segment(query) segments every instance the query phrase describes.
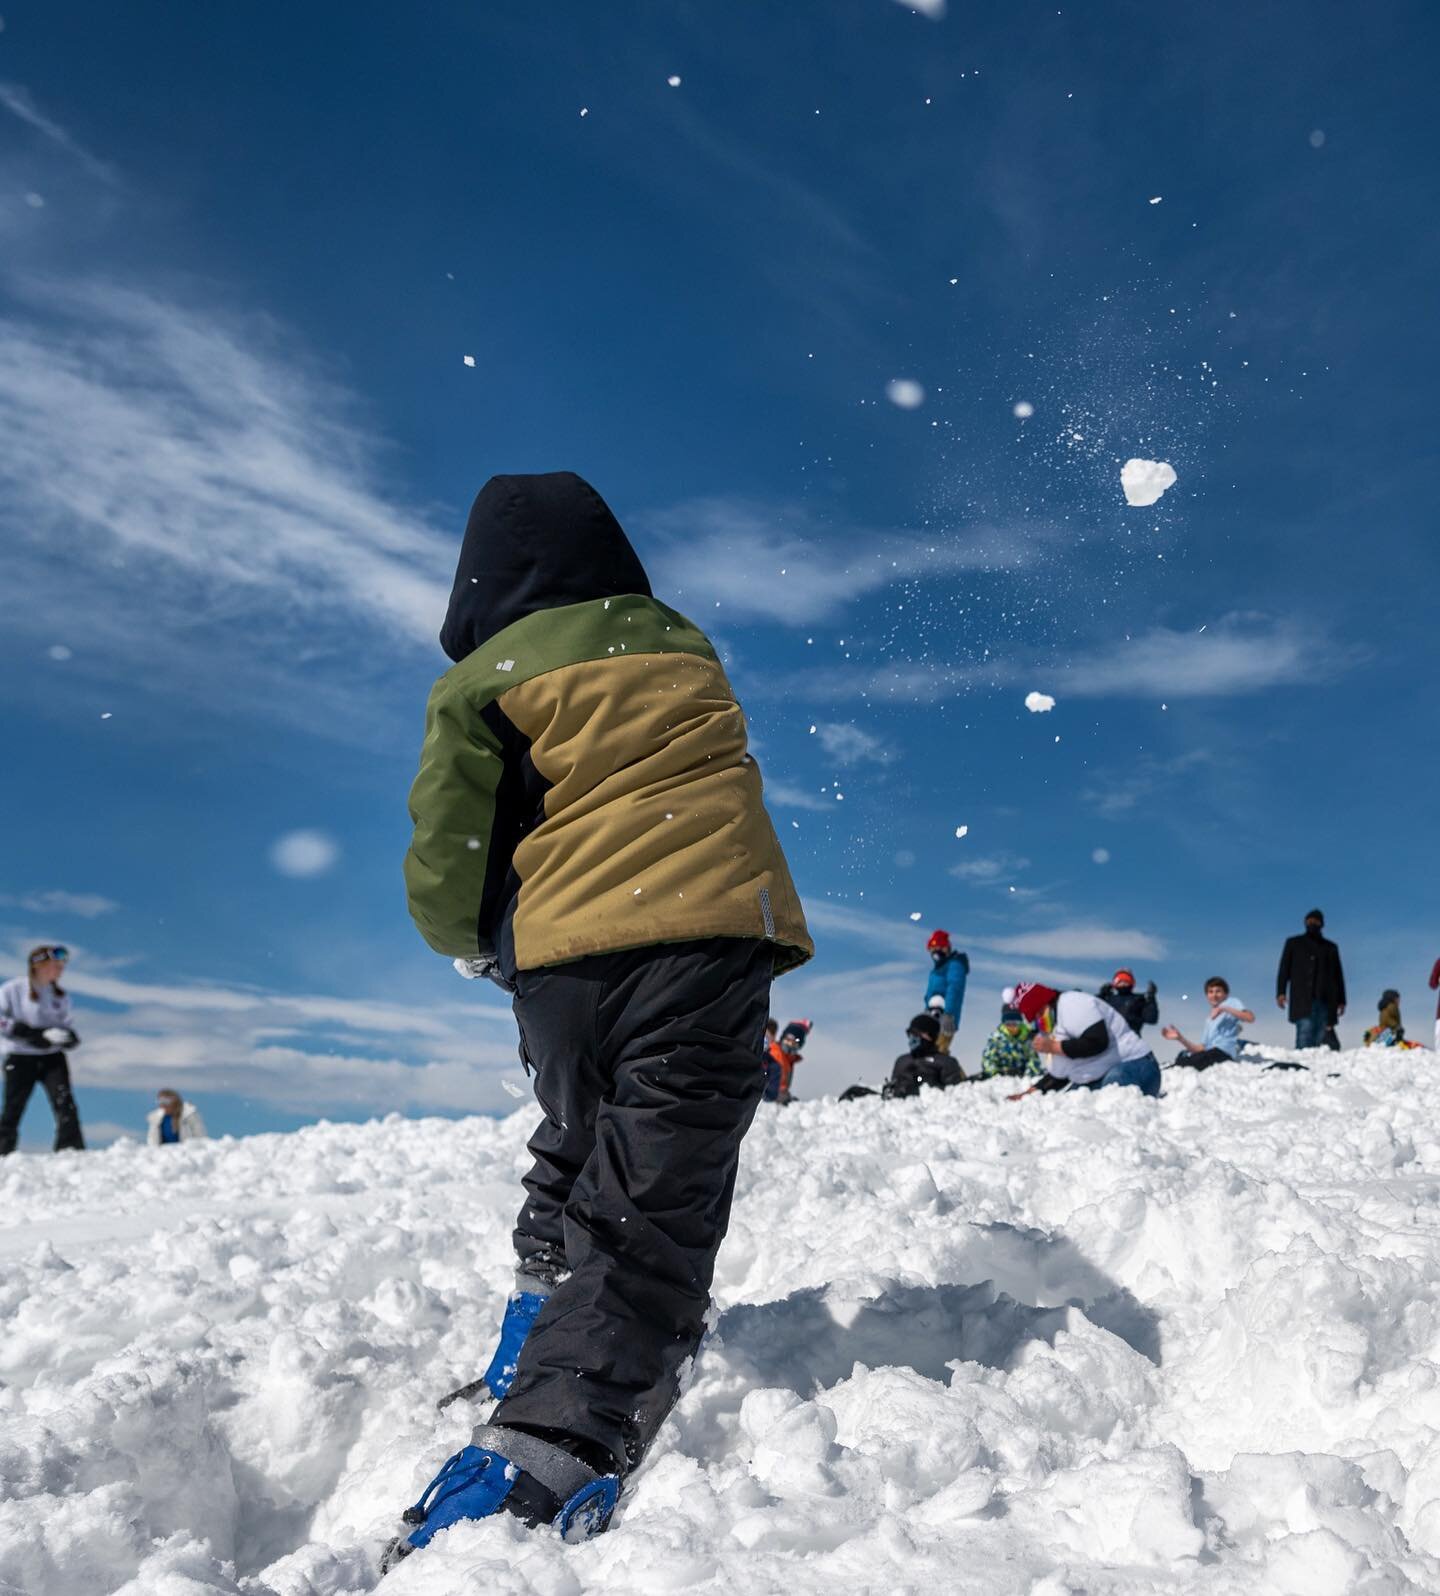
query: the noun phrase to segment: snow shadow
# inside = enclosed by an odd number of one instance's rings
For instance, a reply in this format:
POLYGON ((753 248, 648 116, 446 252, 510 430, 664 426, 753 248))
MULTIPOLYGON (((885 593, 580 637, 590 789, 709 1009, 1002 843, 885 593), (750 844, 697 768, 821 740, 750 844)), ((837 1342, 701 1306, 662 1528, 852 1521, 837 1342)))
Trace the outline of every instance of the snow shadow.
POLYGON ((989 1277, 977 1284, 907 1285, 887 1282, 876 1294, 833 1284, 800 1289, 775 1302, 736 1305, 721 1315, 716 1332, 730 1362, 744 1364, 755 1382, 809 1393, 847 1378, 857 1362, 872 1368, 906 1366, 927 1377, 945 1382, 956 1360, 1007 1370, 1025 1345, 1038 1340, 1051 1345, 1073 1306, 1156 1366, 1160 1363, 1159 1316, 1091 1263, 1064 1237, 1004 1224, 974 1226, 989 1277))

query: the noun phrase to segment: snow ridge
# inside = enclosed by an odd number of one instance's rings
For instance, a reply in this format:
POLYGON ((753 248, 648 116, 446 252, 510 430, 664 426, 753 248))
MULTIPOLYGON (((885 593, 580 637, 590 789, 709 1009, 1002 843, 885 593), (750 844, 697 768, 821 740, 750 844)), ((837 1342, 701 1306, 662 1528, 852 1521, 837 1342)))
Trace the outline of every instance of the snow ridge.
MULTIPOLYGON (((715 1329, 654 1454, 628 1489, 613 1533, 574 1549, 505 1520, 456 1527, 385 1580, 383 1596, 674 1591, 815 1592, 1415 1592, 1440 1589, 1440 1136, 1432 1109, 1434 1054, 1305 1054, 1311 1073, 1268 1073, 1243 1063, 1167 1080, 1158 1103, 1121 1090, 1006 1103, 999 1082, 903 1102, 811 1103, 762 1112, 746 1149, 731 1235, 721 1256, 715 1329)), ((487 1359, 510 1280, 509 1234, 532 1108, 506 1119, 321 1125, 291 1135, 3 1162, 0 1182, 0 1596, 338 1596, 374 1590, 381 1539, 472 1421, 431 1405, 487 1359)))

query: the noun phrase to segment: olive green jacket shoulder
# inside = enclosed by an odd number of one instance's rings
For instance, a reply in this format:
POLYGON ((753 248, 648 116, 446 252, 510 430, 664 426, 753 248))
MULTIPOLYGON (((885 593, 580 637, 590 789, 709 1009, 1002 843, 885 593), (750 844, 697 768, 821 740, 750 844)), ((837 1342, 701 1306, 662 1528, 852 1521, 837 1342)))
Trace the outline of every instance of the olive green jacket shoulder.
POLYGON ((409 798, 415 836, 404 864, 410 911, 428 944, 453 958, 498 954, 503 968, 534 969, 595 953, 716 936, 767 939, 775 944, 777 973, 800 964, 813 953, 801 906, 763 800, 760 771, 748 752, 744 716, 708 639, 684 617, 649 597, 622 596, 533 613, 496 634, 438 680, 430 696, 421 765, 409 798))

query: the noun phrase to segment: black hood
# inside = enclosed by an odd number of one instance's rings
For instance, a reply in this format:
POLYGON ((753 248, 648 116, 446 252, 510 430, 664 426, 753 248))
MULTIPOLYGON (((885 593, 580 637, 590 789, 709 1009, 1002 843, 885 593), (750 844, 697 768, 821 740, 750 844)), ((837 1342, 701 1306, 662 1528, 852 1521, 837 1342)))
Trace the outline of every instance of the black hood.
POLYGON ((644 568, 619 523, 599 493, 574 472, 493 476, 480 491, 470 512, 447 615, 439 637, 445 653, 458 663, 501 629, 535 612, 592 600, 630 594, 652 594, 644 568))

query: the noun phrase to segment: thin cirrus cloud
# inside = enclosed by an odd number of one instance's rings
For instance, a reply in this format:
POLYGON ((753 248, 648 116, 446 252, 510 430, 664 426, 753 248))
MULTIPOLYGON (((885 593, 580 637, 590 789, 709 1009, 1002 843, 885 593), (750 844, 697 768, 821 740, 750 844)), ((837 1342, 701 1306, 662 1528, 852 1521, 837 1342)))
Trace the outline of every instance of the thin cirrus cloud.
MULTIPOLYGON (((832 702, 881 699, 931 705, 977 690, 1018 690, 1042 675, 1061 700, 1116 698, 1174 699, 1241 696, 1283 686, 1313 686, 1328 682, 1360 662, 1362 654, 1354 648, 1338 648, 1300 623, 1253 613, 1233 613, 1199 632, 1159 626, 1125 639, 1104 643, 1058 663, 1053 655, 997 658, 981 663, 956 665, 931 660, 898 660, 876 666, 834 666, 787 677, 783 688, 788 696, 805 686, 817 699, 832 702)), ((763 681, 750 689, 757 697, 767 692, 763 681)))
POLYGON ((646 513, 635 524, 650 537, 645 550, 657 588, 706 615, 718 604, 723 618, 768 620, 797 628, 833 619, 852 601, 916 577, 935 578, 962 572, 1004 573, 1028 569, 1039 557, 1051 534, 1043 531, 1009 532, 992 526, 922 534, 821 523, 805 507, 771 507, 740 498, 708 498, 646 513))
POLYGON ((66 128, 40 109, 33 97, 23 85, 0 81, 0 106, 81 165, 90 175, 111 186, 118 185, 118 176, 113 166, 95 156, 78 141, 66 128))
POLYGON ((116 901, 97 893, 78 893, 61 890, 44 890, 17 895, 0 895, 0 907, 18 909, 37 915, 71 916, 86 919, 93 919, 115 911, 120 907, 116 901))
POLYGON ((71 552, 69 585, 106 611, 112 635, 127 617, 132 640, 147 647, 166 625, 193 633, 214 617, 207 645, 248 617, 322 624, 360 616, 401 645, 430 644, 444 607, 454 540, 387 498, 376 484, 373 461, 383 451, 350 414, 351 403, 340 389, 275 353, 276 328, 261 318, 244 324, 141 291, 92 283, 21 286, 19 311, 0 321, 0 485, 5 490, 0 522, 13 548, 28 550, 42 590, 44 557, 57 534, 71 552))

